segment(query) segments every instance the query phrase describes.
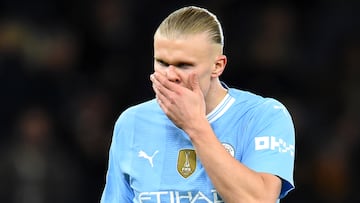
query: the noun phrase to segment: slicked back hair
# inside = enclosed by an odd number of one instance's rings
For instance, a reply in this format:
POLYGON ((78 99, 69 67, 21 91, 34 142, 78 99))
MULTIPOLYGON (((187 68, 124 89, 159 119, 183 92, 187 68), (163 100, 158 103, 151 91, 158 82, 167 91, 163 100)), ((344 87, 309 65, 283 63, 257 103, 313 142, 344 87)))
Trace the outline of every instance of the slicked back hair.
POLYGON ((160 35, 170 39, 175 39, 180 37, 194 34, 198 34, 207 33, 211 42, 223 46, 224 44, 224 40, 222 28, 220 23, 217 17, 206 9, 198 7, 192 6, 187 6, 189 7, 184 7, 175 11, 165 18, 159 26, 156 31, 160 35))

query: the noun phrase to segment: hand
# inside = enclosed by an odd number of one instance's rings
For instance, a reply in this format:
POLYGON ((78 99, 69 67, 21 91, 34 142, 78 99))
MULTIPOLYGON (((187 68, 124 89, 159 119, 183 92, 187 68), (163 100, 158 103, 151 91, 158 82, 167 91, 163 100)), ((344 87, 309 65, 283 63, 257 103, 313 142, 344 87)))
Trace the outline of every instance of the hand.
POLYGON ((169 81, 164 75, 159 72, 155 72, 149 77, 153 84, 152 86, 155 93, 158 102, 163 111, 174 124, 185 131, 194 128, 198 123, 199 119, 204 119, 206 116, 206 107, 204 97, 200 87, 197 75, 193 73, 190 75, 188 83, 190 87, 185 87, 181 85, 174 82, 169 81))

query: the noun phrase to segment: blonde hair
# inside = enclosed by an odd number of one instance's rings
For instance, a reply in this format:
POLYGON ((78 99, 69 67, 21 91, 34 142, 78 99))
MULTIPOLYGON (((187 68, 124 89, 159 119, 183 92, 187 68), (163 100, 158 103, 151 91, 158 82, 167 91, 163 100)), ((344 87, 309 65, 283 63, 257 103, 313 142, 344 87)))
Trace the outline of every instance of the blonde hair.
POLYGON ((175 39, 179 37, 194 34, 208 33, 210 41, 216 44, 224 45, 224 40, 222 28, 220 23, 216 16, 210 12, 206 9, 198 7, 193 6, 189 6, 177 10, 172 13, 164 19, 157 29, 155 34, 158 33, 161 35, 171 39, 175 39))

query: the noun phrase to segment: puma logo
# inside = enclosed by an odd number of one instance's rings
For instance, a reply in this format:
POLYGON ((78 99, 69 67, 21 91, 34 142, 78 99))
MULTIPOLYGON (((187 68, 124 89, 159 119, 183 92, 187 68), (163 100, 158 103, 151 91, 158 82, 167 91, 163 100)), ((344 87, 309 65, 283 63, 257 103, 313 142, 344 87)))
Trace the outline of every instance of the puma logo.
POLYGON ((154 156, 158 153, 158 150, 154 152, 152 156, 147 155, 144 151, 141 150, 141 152, 140 150, 138 156, 144 158, 148 160, 152 168, 154 166, 153 164, 153 160, 154 156))

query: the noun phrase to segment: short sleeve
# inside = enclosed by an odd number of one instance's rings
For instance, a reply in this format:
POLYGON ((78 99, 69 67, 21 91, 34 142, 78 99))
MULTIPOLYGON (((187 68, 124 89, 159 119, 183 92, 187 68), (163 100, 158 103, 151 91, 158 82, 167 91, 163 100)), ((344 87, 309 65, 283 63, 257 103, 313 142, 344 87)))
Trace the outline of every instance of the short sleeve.
POLYGON ((133 197, 134 195, 130 187, 129 182, 129 178, 120 165, 120 163, 123 158, 123 154, 121 152, 126 143, 123 139, 124 138, 123 134, 125 133, 124 128, 122 128, 123 124, 124 124, 122 119, 124 116, 123 114, 118 120, 115 125, 113 134, 112 141, 109 152, 109 156, 108 167, 106 177, 106 183, 102 195, 101 199, 101 203, 109 203, 128 202, 132 202, 133 197))
POLYGON ((284 105, 273 99, 266 99, 266 101, 253 111, 249 123, 246 133, 249 139, 241 162, 255 171, 273 174, 281 178, 282 182, 282 187, 280 197, 281 199, 290 191, 294 188, 293 175, 295 151, 295 132, 293 122, 291 117, 284 105))

